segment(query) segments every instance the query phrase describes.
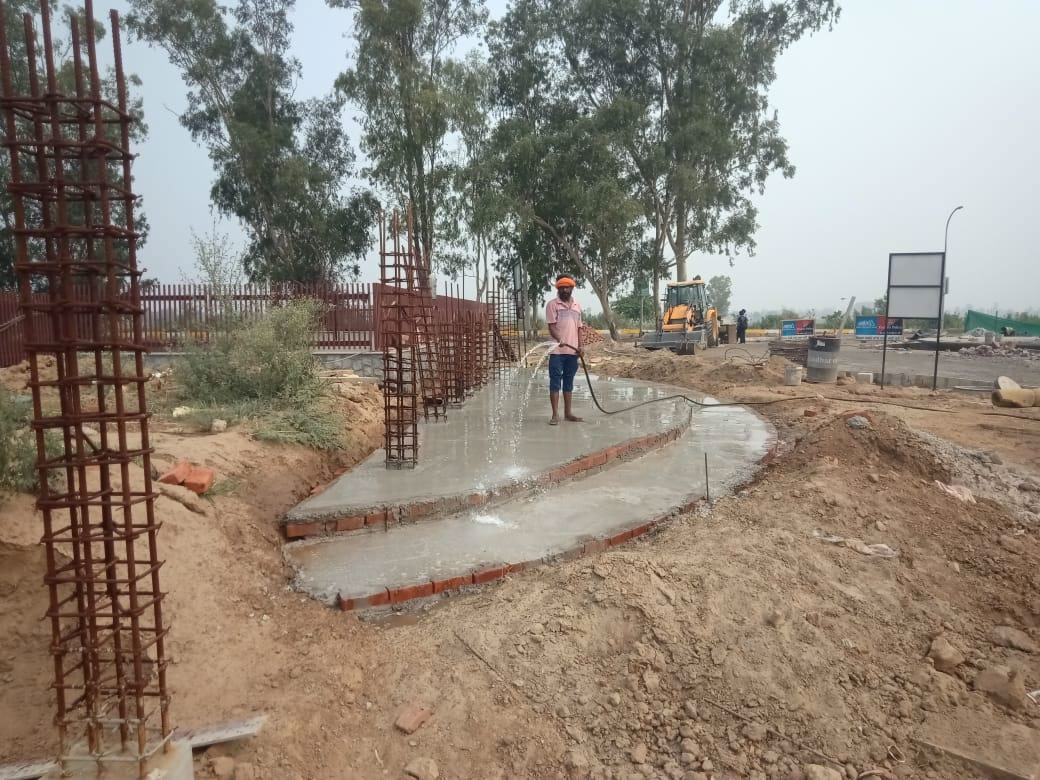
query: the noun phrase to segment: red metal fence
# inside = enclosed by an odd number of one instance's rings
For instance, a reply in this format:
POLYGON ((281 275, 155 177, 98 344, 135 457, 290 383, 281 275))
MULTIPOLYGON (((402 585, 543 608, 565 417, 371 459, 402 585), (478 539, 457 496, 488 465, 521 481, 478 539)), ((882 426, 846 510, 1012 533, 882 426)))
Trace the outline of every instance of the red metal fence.
MULTIPOLYGON (((335 284, 235 285, 220 287, 198 284, 157 284, 141 292, 144 342, 152 351, 175 351, 189 344, 206 342, 243 318, 258 318, 271 308, 291 299, 310 298, 320 302, 323 314, 313 342, 314 349, 383 350, 380 318, 373 313, 379 311, 380 284, 335 284)), ((0 292, 0 368, 26 359, 23 322, 19 317, 17 292, 0 292)), ((437 296, 434 308, 435 321, 446 318, 451 310, 480 312, 486 305, 475 301, 451 299, 451 307, 446 296, 437 296)), ((50 319, 37 314, 34 321, 37 338, 54 342, 50 319)), ((67 335, 74 338, 89 333, 92 326, 89 316, 85 314, 77 318, 76 327, 81 333, 67 335)), ((85 286, 73 288, 73 298, 85 302, 97 294, 85 286)), ((33 298, 46 299, 46 293, 36 293, 33 298)))

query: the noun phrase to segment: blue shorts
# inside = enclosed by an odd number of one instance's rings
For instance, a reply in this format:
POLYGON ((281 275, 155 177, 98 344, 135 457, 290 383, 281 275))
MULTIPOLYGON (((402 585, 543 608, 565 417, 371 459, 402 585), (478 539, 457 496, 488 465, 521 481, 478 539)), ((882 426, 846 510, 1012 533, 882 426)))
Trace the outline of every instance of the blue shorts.
POLYGON ((569 354, 550 354, 549 360, 550 392, 556 392, 562 391, 569 393, 573 391, 574 379, 577 372, 579 360, 577 355, 569 354))

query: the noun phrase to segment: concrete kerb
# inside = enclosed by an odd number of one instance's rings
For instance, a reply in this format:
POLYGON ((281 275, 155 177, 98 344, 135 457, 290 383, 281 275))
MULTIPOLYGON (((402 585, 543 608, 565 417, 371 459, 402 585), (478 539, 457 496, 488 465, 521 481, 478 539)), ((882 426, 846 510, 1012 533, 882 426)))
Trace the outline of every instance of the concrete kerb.
MULTIPOLYGON (((485 564, 475 571, 441 580, 397 586, 366 595, 337 595, 336 603, 341 611, 352 611, 382 606, 395 606, 406 602, 450 596, 483 585, 499 581, 513 574, 529 573, 540 567, 568 561, 600 553, 638 538, 651 536, 684 513, 703 505, 705 498, 690 496, 684 503, 656 516, 649 521, 617 532, 608 537, 582 540, 574 547, 559 553, 531 561, 508 563, 485 564)), ((758 461, 759 469, 752 473, 736 487, 751 484, 762 468, 771 464, 778 455, 779 442, 774 431, 765 455, 758 461)))
POLYGON ((284 517, 282 526, 287 539, 296 540, 316 536, 346 535, 388 530, 391 525, 433 519, 445 515, 478 507, 493 506, 496 502, 515 498, 529 491, 597 473, 619 462, 628 461, 676 441, 687 431, 692 423, 692 410, 683 423, 655 434, 634 438, 573 459, 520 481, 497 485, 485 491, 462 494, 392 506, 361 507, 349 515, 337 515, 293 521, 284 517))

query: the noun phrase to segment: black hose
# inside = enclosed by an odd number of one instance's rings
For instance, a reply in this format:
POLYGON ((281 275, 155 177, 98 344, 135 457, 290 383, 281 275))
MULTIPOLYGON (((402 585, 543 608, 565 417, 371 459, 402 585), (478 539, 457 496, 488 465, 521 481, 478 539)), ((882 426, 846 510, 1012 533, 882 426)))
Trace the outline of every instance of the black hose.
POLYGON ((606 415, 613 415, 634 410, 650 404, 672 400, 682 399, 691 404, 701 407, 764 406, 786 402, 805 401, 813 401, 815 397, 791 397, 762 401, 729 402, 707 403, 696 400, 683 394, 676 394, 655 398, 615 410, 608 410, 603 407, 596 396, 583 353, 571 346, 577 352, 593 402, 599 411, 606 415))
MULTIPOLYGON (((889 405, 911 410, 932 412, 949 413, 953 410, 910 405, 895 401, 878 399, 850 399, 831 396, 796 396, 762 401, 704 403, 683 394, 676 394, 655 398, 615 410, 608 410, 603 407, 596 396, 586 363, 583 352, 569 345, 564 344, 577 352, 594 405, 604 415, 613 415, 634 410, 650 404, 671 400, 682 399, 693 405, 706 408, 744 406, 766 406, 789 402, 811 402, 821 399, 849 403, 889 405)), ((997 412, 977 412, 984 416, 1001 416, 1040 423, 1040 418, 997 412)))

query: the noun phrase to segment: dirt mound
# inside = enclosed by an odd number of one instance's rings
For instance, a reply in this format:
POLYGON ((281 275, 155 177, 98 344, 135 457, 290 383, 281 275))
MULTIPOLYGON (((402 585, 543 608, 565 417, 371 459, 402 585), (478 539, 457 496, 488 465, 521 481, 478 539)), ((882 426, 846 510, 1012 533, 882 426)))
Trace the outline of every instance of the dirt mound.
POLYGON ((785 366, 790 363, 785 359, 777 356, 772 356, 765 360, 748 360, 738 351, 731 352, 727 350, 728 355, 724 361, 716 367, 709 368, 708 378, 716 382, 728 382, 734 384, 779 384, 783 382, 785 366))
MULTIPOLYGON (((0 368, 0 386, 12 392, 19 393, 28 392, 28 386, 30 379, 29 363, 27 360, 7 367, 0 368)), ((39 359, 38 366, 39 376, 42 381, 52 381, 57 379, 57 366, 54 356, 44 356, 39 359)))
MULTIPOLYGON (((284 662, 278 655, 281 635, 274 633, 268 619, 278 608, 274 597, 282 598, 285 579, 277 521, 285 511, 317 485, 358 462, 380 444, 382 433, 382 394, 374 384, 346 378, 331 383, 330 402, 342 423, 343 450, 327 453, 254 440, 242 427, 204 435, 182 432, 179 425, 157 421, 152 430, 153 466, 160 471, 185 458, 214 469, 218 475, 212 493, 188 505, 165 493, 156 499, 156 514, 163 527, 159 535, 163 587, 169 594, 163 610, 172 627, 169 651, 174 661, 169 677, 180 725, 197 725, 248 712, 247 707, 227 708, 242 692, 258 690, 258 677, 285 675, 284 662), (264 669, 257 668, 256 657, 268 659, 264 669)), ((16 495, 0 506, 0 651, 0 760, 46 755, 53 750, 57 733, 49 726, 53 710, 45 694, 53 671, 48 653, 50 625, 41 619, 47 608, 47 593, 42 581, 46 567, 41 546, 42 522, 31 495, 16 495)), ((129 470, 134 487, 143 485, 143 471, 133 463, 129 470)), ((299 599, 284 596, 288 611, 300 608, 299 599)), ((329 621, 327 611, 315 604, 314 612, 329 621)))
POLYGON ((884 412, 855 410, 844 412, 839 417, 829 417, 797 442, 787 461, 789 466, 810 473, 823 461, 841 461, 844 467, 863 472, 864 476, 884 471, 896 473, 902 478, 916 477, 928 480, 950 481, 949 470, 923 438, 901 420, 884 412))

